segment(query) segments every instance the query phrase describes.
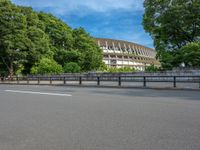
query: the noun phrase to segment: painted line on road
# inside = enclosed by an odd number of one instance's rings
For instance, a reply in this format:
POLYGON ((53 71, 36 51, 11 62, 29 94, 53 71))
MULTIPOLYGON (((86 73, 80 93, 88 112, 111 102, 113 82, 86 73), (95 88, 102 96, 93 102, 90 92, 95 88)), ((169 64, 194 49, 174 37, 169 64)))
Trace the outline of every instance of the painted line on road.
POLYGON ((19 93, 26 94, 34 94, 43 95, 56 96, 73 96, 69 94, 53 93, 46 93, 40 92, 26 91, 12 90, 5 90, 5 92, 19 93))

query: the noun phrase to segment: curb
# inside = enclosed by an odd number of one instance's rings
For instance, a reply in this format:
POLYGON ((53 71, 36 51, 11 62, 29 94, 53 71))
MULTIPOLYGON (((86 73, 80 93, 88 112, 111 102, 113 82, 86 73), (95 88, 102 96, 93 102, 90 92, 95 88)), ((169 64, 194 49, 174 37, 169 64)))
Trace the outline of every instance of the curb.
POLYGON ((98 85, 100 86, 96 85, 85 85, 81 84, 83 85, 66 84, 27 84, 23 83, 19 84, 15 83, 0 83, 0 85, 28 85, 33 86, 31 85, 36 86, 61 86, 65 87, 63 86, 70 87, 80 87, 95 88, 93 87, 98 88, 108 88, 123 89, 143 89, 158 90, 175 90, 190 91, 200 91, 200 87, 199 89, 197 88, 179 88, 175 87, 177 88, 171 87, 150 87, 134 86, 110 86, 98 85))

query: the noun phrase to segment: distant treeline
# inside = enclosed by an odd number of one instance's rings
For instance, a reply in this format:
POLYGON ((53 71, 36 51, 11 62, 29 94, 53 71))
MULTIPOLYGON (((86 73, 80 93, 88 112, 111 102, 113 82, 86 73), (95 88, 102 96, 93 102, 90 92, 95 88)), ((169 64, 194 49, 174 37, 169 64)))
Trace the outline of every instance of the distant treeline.
POLYGON ((0 75, 8 75, 12 76, 18 73, 26 74, 35 73, 46 74, 50 73, 73 72, 83 72, 87 71, 96 70, 102 65, 102 52, 91 36, 82 28, 74 29, 70 27, 65 23, 59 19, 52 15, 42 12, 38 12, 34 11, 31 7, 27 7, 17 6, 10 1, 6 0, 0 0, 0 75))

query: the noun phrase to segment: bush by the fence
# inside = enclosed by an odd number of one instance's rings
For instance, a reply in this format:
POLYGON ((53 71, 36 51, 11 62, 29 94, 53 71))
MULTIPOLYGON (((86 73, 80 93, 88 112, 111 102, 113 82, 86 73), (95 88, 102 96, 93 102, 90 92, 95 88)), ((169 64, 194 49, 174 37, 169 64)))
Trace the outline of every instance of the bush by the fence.
POLYGON ((71 63, 67 63, 63 66, 65 67, 63 68, 65 73, 79 73, 81 70, 81 68, 77 63, 73 62, 69 62, 71 63))

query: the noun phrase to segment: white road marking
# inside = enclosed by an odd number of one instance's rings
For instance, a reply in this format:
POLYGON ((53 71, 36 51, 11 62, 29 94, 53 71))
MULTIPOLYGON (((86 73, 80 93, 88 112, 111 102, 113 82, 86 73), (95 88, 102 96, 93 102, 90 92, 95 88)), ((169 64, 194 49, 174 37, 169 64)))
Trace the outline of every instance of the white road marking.
POLYGON ((57 96, 73 96, 69 94, 53 93, 46 93, 40 92, 26 91, 12 90, 5 90, 5 92, 19 93, 26 94, 33 94, 44 95, 57 96))

